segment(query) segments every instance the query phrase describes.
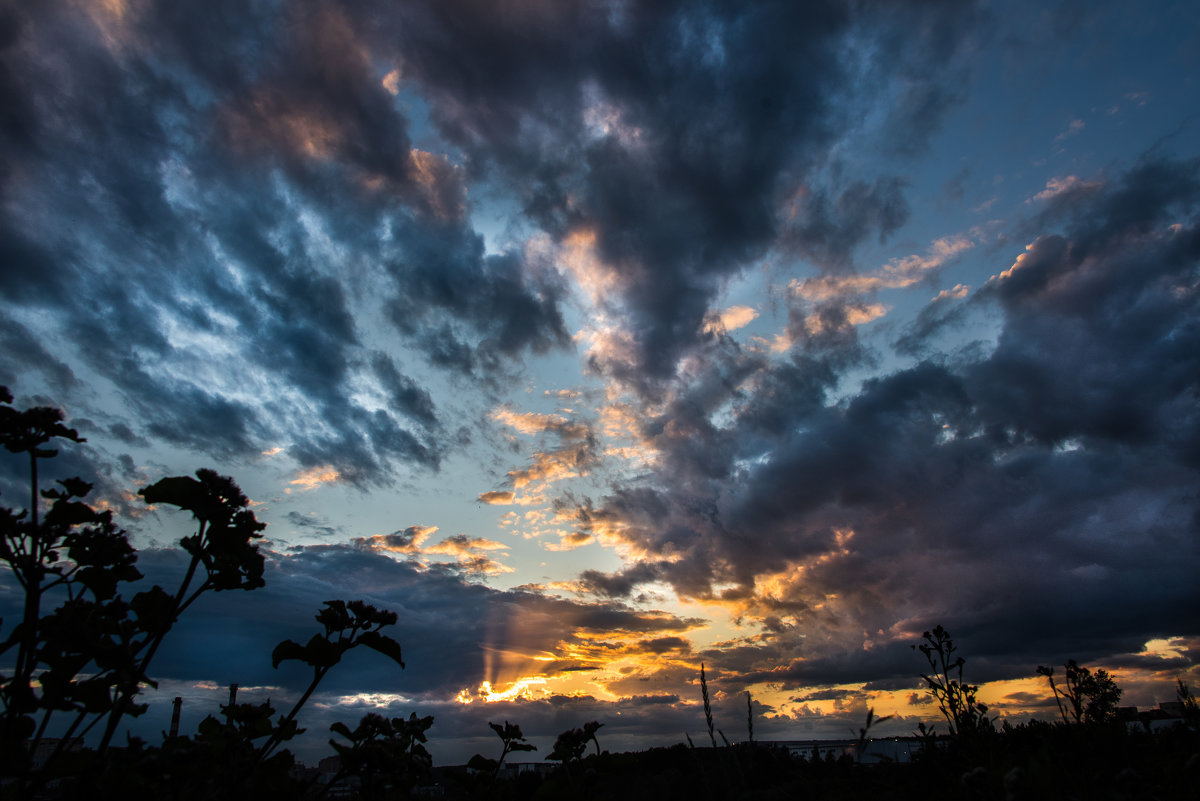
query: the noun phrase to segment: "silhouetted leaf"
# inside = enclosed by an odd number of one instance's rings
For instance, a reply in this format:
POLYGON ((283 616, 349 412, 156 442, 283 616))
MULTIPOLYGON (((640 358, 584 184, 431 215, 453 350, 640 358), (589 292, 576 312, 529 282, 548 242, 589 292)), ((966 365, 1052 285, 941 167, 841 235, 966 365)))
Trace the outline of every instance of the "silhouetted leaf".
POLYGON ((202 484, 189 476, 175 476, 164 478, 138 491, 146 503, 151 505, 163 503, 176 506, 189 511, 195 511, 204 504, 206 497, 202 484))
POLYGON ((45 516, 44 520, 47 525, 66 527, 91 523, 104 519, 104 515, 94 510, 87 504, 82 502, 59 499, 52 506, 45 516))
POLYGON ((154 585, 150 589, 137 593, 130 602, 130 607, 137 617, 139 625, 143 631, 152 632, 157 632, 174 623, 175 607, 174 599, 158 585, 154 585))
POLYGON ((272 653, 272 666, 277 669, 282 662, 288 660, 295 660, 306 661, 306 652, 305 647, 289 639, 278 644, 274 649, 272 653))
POLYGON ((391 638, 374 631, 369 631, 359 635, 357 642, 390 658, 403 668, 405 667, 401 654, 401 647, 399 643, 391 638))
POLYGON ((338 600, 325 601, 325 607, 316 614, 316 620, 324 626, 327 634, 343 629, 348 628, 352 625, 352 619, 347 611, 345 602, 338 600))

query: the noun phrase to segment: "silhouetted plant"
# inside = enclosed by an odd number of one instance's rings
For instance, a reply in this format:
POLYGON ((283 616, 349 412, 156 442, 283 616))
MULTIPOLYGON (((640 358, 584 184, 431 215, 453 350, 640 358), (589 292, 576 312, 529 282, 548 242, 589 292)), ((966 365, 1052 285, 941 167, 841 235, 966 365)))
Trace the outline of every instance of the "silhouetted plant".
POLYGON ((557 737, 551 752, 547 755, 546 759, 561 762, 566 773, 569 782, 573 787, 575 781, 569 765, 582 759, 589 737, 587 733, 581 728, 573 728, 560 733, 557 737))
MULTIPOLYGON (((30 781, 31 755, 38 748, 56 711, 74 715, 66 735, 45 763, 52 764, 86 718, 101 719, 112 707, 112 688, 145 680, 144 671, 133 659, 132 644, 146 628, 138 610, 116 595, 118 584, 142 578, 134 565, 137 557, 124 532, 113 524, 110 511, 98 512, 80 500, 89 494, 93 486, 77 477, 57 481, 61 489, 39 489, 39 460, 53 458, 58 451, 46 446, 53 440, 86 441, 64 423, 61 410, 38 406, 22 411, 11 407, 12 395, 0 386, 0 444, 11 453, 29 455, 30 503, 24 510, 0 509, 0 559, 11 571, 23 593, 22 617, 0 644, 0 656, 16 648, 11 676, 0 676, 0 774, 30 781), (61 601, 55 610, 43 616, 42 606, 47 597, 61 601), (39 498, 53 502, 41 517, 39 498)), ((145 707, 128 710, 137 715, 145 707)))
POLYGON ((550 760, 559 761, 565 764, 581 759, 585 751, 590 735, 583 729, 575 728, 566 730, 558 735, 551 753, 546 758, 550 760))
POLYGON ((748 741, 752 746, 754 743, 754 720, 751 695, 749 691, 746 692, 747 712, 748 737, 748 741))
POLYGON ((875 718, 873 708, 868 708, 867 714, 864 726, 860 728, 855 753, 855 761, 861 763, 868 741, 869 732, 873 725, 877 725, 891 719, 891 715, 875 718))
POLYGON ((584 734, 595 744, 596 753, 599 757, 601 751, 596 734, 599 728, 603 728, 604 724, 597 721, 592 721, 584 724, 583 729, 584 734))
POLYGON ((489 726, 500 738, 503 745, 499 760, 493 760, 476 753, 468 763, 468 767, 484 772, 490 772, 493 779, 497 776, 507 755, 512 752, 525 752, 537 750, 535 745, 527 742, 519 726, 505 721, 503 726, 489 721, 489 726))
POLYGON ((992 722, 986 715, 987 705, 977 700, 978 687, 964 683, 962 675, 965 659, 960 656, 952 660, 952 656, 957 650, 949 633, 940 624, 931 632, 927 631, 923 633, 924 642, 913 646, 923 653, 931 669, 930 674, 919 674, 938 703, 940 711, 945 718, 952 736, 964 737, 992 730, 992 722))
POLYGON ((134 599, 139 609, 138 619, 146 622, 146 639, 138 644, 139 657, 132 671, 122 681, 98 750, 103 755, 122 717, 129 713, 133 698, 148 681, 146 675, 149 665, 167 635, 184 611, 207 591, 252 590, 263 586, 264 558, 254 542, 265 527, 248 508, 249 501, 234 481, 209 469, 199 469, 195 478, 187 476, 167 477, 137 492, 148 505, 167 504, 190 512, 197 523, 197 533, 181 540, 180 544, 191 557, 183 578, 174 596, 169 596, 157 585, 134 599), (197 585, 193 584, 202 569, 204 578, 197 585))
POLYGON ((1037 666, 1037 674, 1046 676, 1064 723, 1103 723, 1113 719, 1122 691, 1106 671, 1099 669, 1092 673, 1088 668, 1080 666, 1073 659, 1066 662, 1064 684, 1060 686, 1055 681, 1053 667, 1037 666))
POLYGON ((917 731, 912 734, 921 741, 922 748, 921 749, 923 753, 931 753, 936 746, 937 736, 934 726, 928 725, 922 721, 918 721, 917 731))
POLYGON ((1200 703, 1192 693, 1187 683, 1181 678, 1177 678, 1176 685, 1176 695, 1182 709, 1182 715, 1186 725, 1193 729, 1200 729, 1200 703))
MULTIPOLYGON (((272 652, 272 665, 277 668, 285 660, 300 660, 312 668, 313 676, 309 685, 288 714, 280 723, 280 732, 286 732, 285 725, 293 726, 297 715, 329 671, 339 662, 345 653, 359 646, 365 646, 390 658, 404 668, 400 644, 378 630, 397 621, 397 613, 378 609, 361 601, 325 601, 325 607, 314 618, 324 627, 324 633, 317 633, 303 646, 291 640, 282 641, 272 652)), ((269 739, 260 750, 262 757, 268 756, 284 737, 280 736, 269 739)))
POLYGON ((710 698, 707 686, 704 664, 701 662, 700 673, 700 679, 704 712, 708 731, 713 748, 715 749, 716 745, 714 733, 714 725, 711 708, 710 698))
POLYGON ((329 741, 339 756, 340 768, 330 786, 347 777, 356 777, 360 780, 361 795, 366 798, 382 797, 390 789, 397 789, 407 793, 416 783, 430 775, 433 760, 424 745, 427 741, 425 732, 433 725, 433 716, 419 718, 413 712, 408 719, 400 718, 389 719, 375 713, 367 713, 353 730, 339 721, 329 728, 350 742, 346 745, 333 740, 329 741))
MULTIPOLYGON (((83 501, 93 487, 78 477, 59 480, 57 489, 39 490, 39 462, 58 453, 47 445, 53 440, 85 441, 63 423, 63 412, 51 408, 13 409, 11 393, 0 386, 0 444, 12 453, 29 455, 30 501, 27 510, 0 509, 0 560, 10 569, 23 593, 22 617, 0 643, 0 656, 15 650, 12 675, 0 676, 0 773, 17 792, 33 795, 50 778, 70 779, 59 767, 73 745, 103 720, 103 733, 93 757, 71 755, 74 773, 81 775, 111 757, 109 745, 122 719, 142 714, 147 707, 134 701, 144 686, 157 686, 148 674, 151 661, 182 613, 207 591, 252 590, 263 586, 264 560, 255 543, 266 524, 258 522, 235 481, 209 470, 163 479, 138 491, 146 503, 171 505, 192 513, 198 529, 179 543, 191 558, 174 594, 156 585, 125 600, 118 592, 122 584, 138 580, 137 555, 109 511, 97 511, 83 501), (31 760, 56 713, 68 715, 55 748, 34 773, 31 760), (38 497, 51 503, 42 515, 38 497), (50 600, 56 605, 50 613, 41 610, 50 600)), ((317 617, 326 629, 303 646, 287 641, 275 648, 273 662, 299 658, 314 668, 314 680, 290 712, 273 723, 270 704, 223 706, 225 721, 208 716, 194 738, 172 736, 156 749, 133 737, 105 775, 91 774, 89 781, 128 792, 185 774, 183 762, 198 776, 169 793, 179 797, 225 796, 234 785, 255 786, 267 778, 286 794, 290 753, 272 754, 278 746, 300 732, 295 717, 323 677, 348 649, 364 644, 402 664, 399 644, 377 630, 396 621, 396 614, 375 609, 362 602, 330 601, 317 617), (137 765, 150 769, 150 776, 138 776, 137 765)))

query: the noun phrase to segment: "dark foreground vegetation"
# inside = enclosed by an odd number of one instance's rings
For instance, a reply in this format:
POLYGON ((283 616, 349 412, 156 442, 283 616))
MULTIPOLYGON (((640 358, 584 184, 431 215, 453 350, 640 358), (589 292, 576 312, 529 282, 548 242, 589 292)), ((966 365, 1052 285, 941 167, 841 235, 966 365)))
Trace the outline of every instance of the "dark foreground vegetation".
POLYGON ((820 758, 793 756, 783 749, 747 743, 714 749, 679 746, 636 753, 591 755, 546 777, 528 774, 493 784, 459 772, 444 771, 437 777, 443 797, 494 799, 592 799, 607 801, 702 801, 706 799, 737 799, 742 801, 888 799, 939 801, 943 799, 995 799, 999 801, 1089 799, 1200 799, 1200 741, 1195 732, 1184 729, 1153 734, 1125 731, 1124 727, 1104 728, 1077 727, 1035 722, 999 730, 973 743, 944 740, 909 763, 858 764, 851 756, 820 758))
POLYGON ((399 644, 382 632, 397 616, 359 601, 328 600, 315 617, 319 628, 305 644, 284 640, 271 653, 275 666, 291 659, 309 666, 312 681, 286 712, 265 704, 230 704, 203 720, 193 735, 167 734, 157 743, 115 736, 124 722, 145 712, 138 695, 156 682, 149 676, 154 656, 186 610, 208 592, 252 591, 264 585, 264 558, 256 546, 262 528, 235 482, 210 470, 163 479, 138 491, 145 502, 190 512, 196 532, 180 540, 188 565, 173 588, 143 587, 135 550, 109 513, 88 504, 91 485, 77 477, 58 479, 49 490, 39 486, 39 463, 56 456, 55 440, 82 442, 55 408, 15 409, 9 392, 0 386, 0 446, 28 459, 30 497, 24 509, 0 508, 0 560, 24 601, 18 620, 0 621, 0 799, 395 799, 427 796, 470 799, 653 799, 923 799, 1200 799, 1200 708, 1182 680, 1178 685, 1180 725, 1159 731, 1120 718, 1120 690, 1107 673, 1068 662, 1062 675, 1042 666, 1062 720, 998 727, 963 676, 964 661, 947 631, 938 626, 914 646, 928 663, 922 679, 943 716, 945 732, 920 725, 911 762, 865 762, 871 727, 881 721, 870 710, 852 753, 797 754, 754 741, 752 706, 747 696, 747 742, 733 745, 714 724, 703 665, 700 680, 709 743, 614 755, 600 748, 598 720, 560 734, 542 770, 514 771, 509 755, 535 750, 515 723, 489 724, 499 739, 495 758, 477 754, 465 767, 434 769, 425 742, 433 717, 387 718, 370 713, 353 726, 339 722, 331 727, 332 766, 323 774, 300 767, 284 744, 301 732, 301 711, 327 674, 353 649, 367 646, 403 666, 399 644))

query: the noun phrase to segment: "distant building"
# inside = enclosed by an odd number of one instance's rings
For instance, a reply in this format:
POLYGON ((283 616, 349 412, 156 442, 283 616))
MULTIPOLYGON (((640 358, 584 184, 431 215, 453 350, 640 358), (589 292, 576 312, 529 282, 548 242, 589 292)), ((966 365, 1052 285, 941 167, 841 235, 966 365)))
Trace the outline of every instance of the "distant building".
POLYGON ((857 753, 860 742, 856 739, 797 740, 759 741, 759 745, 786 749, 791 755, 809 760, 818 759, 831 759, 835 760, 847 757, 863 764, 875 764, 883 762, 908 762, 923 748, 921 739, 914 737, 894 737, 890 738, 873 738, 865 741, 861 754, 857 753))
POLYGON ((561 767, 561 763, 547 762, 506 762, 502 765, 498 775, 502 777, 512 779, 528 773, 532 773, 545 777, 561 767))
MULTIPOLYGON (((43 738, 38 744, 32 755, 32 766, 35 770, 40 769, 64 741, 59 738, 43 738)), ((75 738, 61 747, 64 752, 70 752, 82 750, 84 746, 82 738, 75 738)))

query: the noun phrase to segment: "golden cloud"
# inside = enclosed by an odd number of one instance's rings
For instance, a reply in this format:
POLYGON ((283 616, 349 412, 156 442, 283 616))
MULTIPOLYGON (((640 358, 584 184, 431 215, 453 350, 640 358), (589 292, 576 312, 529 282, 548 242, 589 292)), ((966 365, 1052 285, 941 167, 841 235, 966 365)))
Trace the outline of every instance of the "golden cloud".
POLYGON ((341 474, 337 469, 327 465, 307 469, 300 472, 289 484, 294 486, 298 486, 304 490, 311 490, 323 485, 335 483, 341 480, 341 474))
POLYGON ((558 542, 543 543, 542 547, 546 550, 553 552, 561 552, 573 550, 595 542, 595 537, 591 534, 586 532, 574 531, 570 532, 564 531, 558 531, 559 538, 558 542))
POLYGON ((705 318, 704 329, 706 333, 722 333, 736 330, 746 326, 760 315, 758 311, 749 306, 737 305, 728 308, 718 314, 709 313, 705 318))
POLYGON ((394 96, 398 96, 401 76, 400 68, 396 68, 387 73, 382 80, 381 83, 384 89, 394 96))
POLYGON ((426 554, 455 555, 453 556, 472 555, 476 551, 483 551, 502 550, 508 548, 504 544, 484 538, 473 538, 463 534, 458 534, 445 539, 435 545, 425 548, 422 552, 426 554))

